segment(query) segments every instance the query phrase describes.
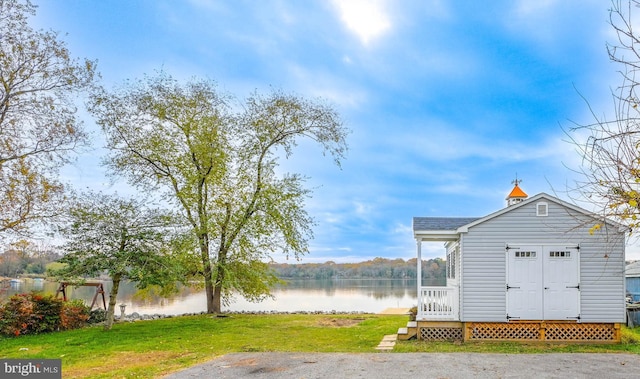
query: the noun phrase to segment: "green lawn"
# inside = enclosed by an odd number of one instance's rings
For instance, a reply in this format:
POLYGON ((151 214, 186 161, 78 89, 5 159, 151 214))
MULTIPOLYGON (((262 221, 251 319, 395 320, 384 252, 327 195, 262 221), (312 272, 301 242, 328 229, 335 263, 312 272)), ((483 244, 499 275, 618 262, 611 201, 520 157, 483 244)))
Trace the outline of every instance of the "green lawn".
POLYGON ((202 315, 129 323, 116 324, 112 330, 107 332, 98 327, 64 332, 4 339, 0 339, 0 356, 6 358, 62 358, 64 378, 100 378, 129 377, 152 378, 202 362, 230 352, 280 351, 285 352, 372 352, 385 334, 394 334, 402 323, 406 323, 406 316, 346 315, 232 315, 228 317, 213 317, 209 315, 202 315))
MULTIPOLYGON (((231 315, 227 317, 213 317, 209 315, 200 315, 140 322, 116 324, 111 331, 105 332, 100 327, 34 336, 0 339, 0 356, 4 358, 61 358, 64 378, 154 378, 232 352, 259 352, 266 351, 301 352, 373 352, 384 335, 396 333, 398 327, 406 326, 407 316, 351 315, 231 315)), ((398 341, 393 352, 507 352, 511 353, 554 352, 625 352, 640 353, 640 328, 633 330, 623 329, 625 343, 614 345, 579 345, 492 343, 426 343, 418 341, 398 341)))

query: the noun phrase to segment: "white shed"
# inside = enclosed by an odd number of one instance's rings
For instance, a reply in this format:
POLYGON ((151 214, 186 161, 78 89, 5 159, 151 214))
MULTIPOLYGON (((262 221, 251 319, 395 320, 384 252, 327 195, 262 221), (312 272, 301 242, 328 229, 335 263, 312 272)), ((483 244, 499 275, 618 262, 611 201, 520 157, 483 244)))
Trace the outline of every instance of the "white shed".
POLYGON ((447 282, 445 287, 424 286, 418 281, 418 306, 417 321, 409 325, 407 338, 413 335, 423 339, 440 339, 434 337, 491 340, 569 340, 612 341, 619 340, 619 327, 625 320, 625 231, 620 225, 545 193, 541 193, 530 198, 520 189, 517 183, 507 198, 507 206, 487 216, 463 218, 439 217, 413 217, 413 231, 417 244, 418 278, 421 277, 422 245, 423 241, 440 241, 444 242, 447 265, 447 282))

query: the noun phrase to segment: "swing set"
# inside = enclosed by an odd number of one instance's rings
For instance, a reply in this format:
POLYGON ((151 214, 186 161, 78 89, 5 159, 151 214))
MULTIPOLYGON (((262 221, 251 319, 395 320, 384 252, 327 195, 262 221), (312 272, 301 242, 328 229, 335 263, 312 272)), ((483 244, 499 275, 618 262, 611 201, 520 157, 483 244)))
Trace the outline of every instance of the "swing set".
POLYGON ((68 286, 77 287, 81 286, 90 287, 95 287, 96 289, 95 293, 92 300, 91 309, 96 305, 99 295, 101 295, 103 306, 105 311, 107 309, 106 305, 105 294, 104 288, 102 283, 81 283, 65 282, 61 282, 57 290, 56 295, 56 299, 60 293, 62 293, 64 301, 68 301, 66 290, 68 286))

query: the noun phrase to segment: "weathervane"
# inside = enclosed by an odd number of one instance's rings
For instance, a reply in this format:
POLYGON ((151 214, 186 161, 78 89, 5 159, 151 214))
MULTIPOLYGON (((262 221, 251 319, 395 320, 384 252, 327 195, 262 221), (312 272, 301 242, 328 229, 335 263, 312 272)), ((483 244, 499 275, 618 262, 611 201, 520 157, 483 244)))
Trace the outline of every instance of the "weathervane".
POLYGON ((516 176, 515 180, 512 181, 512 184, 515 184, 515 186, 519 186, 517 185, 522 182, 521 178, 520 181, 517 176, 517 172, 516 174, 516 176))

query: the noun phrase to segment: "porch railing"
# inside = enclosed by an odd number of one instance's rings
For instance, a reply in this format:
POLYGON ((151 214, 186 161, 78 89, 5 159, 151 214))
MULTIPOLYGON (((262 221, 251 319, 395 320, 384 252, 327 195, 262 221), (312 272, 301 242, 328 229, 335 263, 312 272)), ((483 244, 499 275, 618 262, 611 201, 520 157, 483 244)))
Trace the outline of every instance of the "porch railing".
POLYGON ((417 320, 450 320, 459 321, 458 300, 458 289, 455 287, 421 287, 421 292, 419 298, 419 303, 417 316, 417 320))

